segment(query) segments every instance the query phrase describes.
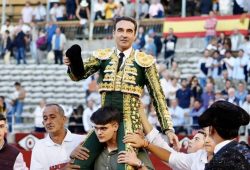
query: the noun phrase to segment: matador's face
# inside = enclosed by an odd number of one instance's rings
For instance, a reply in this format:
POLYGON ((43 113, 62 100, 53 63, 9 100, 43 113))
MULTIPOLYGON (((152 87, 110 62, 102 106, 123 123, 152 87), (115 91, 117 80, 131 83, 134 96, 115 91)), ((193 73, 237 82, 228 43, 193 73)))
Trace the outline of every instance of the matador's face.
POLYGON ((135 40, 136 38, 135 30, 135 26, 132 22, 124 20, 120 20, 116 25, 116 30, 114 30, 113 35, 114 38, 116 43, 117 48, 121 51, 124 51, 130 48, 135 40))

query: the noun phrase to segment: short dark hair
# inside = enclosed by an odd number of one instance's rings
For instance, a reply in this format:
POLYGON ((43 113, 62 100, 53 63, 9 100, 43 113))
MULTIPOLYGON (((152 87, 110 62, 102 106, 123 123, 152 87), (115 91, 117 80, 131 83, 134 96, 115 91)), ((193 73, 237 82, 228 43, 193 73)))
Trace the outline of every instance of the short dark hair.
POLYGON ((108 106, 104 106, 106 107, 102 107, 98 109, 98 110, 93 113, 90 119, 92 122, 98 125, 104 125, 112 122, 116 122, 119 123, 120 119, 120 112, 116 109, 114 107, 108 106))
POLYGON ((64 112, 63 108, 58 104, 54 103, 48 103, 50 104, 46 104, 45 107, 47 107, 56 106, 58 109, 59 115, 60 113, 63 117, 65 115, 64 112))
POLYGON ((17 86, 21 86, 21 83, 19 82, 15 82, 14 85, 17 86))
POLYGON ((6 123, 6 117, 4 115, 0 113, 0 121, 5 121, 6 123))
POLYGON ((114 19, 113 30, 114 32, 116 30, 116 26, 118 22, 123 21, 128 21, 133 23, 135 27, 135 31, 134 29, 136 35, 137 28, 137 24, 136 20, 130 17, 124 16, 122 17, 118 17, 114 19))

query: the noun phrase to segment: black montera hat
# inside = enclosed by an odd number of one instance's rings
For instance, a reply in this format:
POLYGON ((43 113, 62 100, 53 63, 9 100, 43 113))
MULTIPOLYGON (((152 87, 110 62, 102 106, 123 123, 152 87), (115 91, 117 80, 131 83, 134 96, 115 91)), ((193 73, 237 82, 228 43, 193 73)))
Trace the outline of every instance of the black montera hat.
POLYGON ((70 67, 72 73, 77 77, 79 77, 83 74, 84 70, 83 63, 81 55, 81 47, 78 45, 76 44, 72 46, 66 51, 66 55, 69 59, 71 64, 70 67))
POLYGON ((214 127, 226 129, 236 129, 243 125, 247 125, 248 124, 250 120, 250 116, 249 115, 245 110, 238 106, 226 101, 217 101, 211 105, 203 114, 199 117, 198 122, 201 127, 213 126, 214 127))

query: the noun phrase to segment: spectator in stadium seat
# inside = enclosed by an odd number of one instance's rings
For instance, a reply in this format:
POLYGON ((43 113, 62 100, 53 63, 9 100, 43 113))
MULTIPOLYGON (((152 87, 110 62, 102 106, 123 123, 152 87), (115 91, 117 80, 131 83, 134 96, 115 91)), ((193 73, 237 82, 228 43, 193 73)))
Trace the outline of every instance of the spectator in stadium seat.
POLYGON ((12 106, 13 106, 11 111, 11 115, 15 115, 15 117, 16 123, 20 123, 22 122, 21 115, 23 111, 24 104, 24 100, 26 96, 26 92, 24 88, 22 87, 20 82, 15 82, 14 85, 15 86, 15 90, 12 95, 11 97, 12 101, 12 106))
POLYGON ((178 100, 176 99, 171 99, 170 102, 169 113, 170 111, 173 123, 174 128, 176 133, 178 134, 184 131, 184 122, 185 124, 184 114, 185 114, 183 109, 178 105, 178 100))
POLYGON ((164 56, 165 60, 174 55, 177 41, 177 37, 178 36, 174 35, 174 31, 173 28, 169 28, 168 34, 166 36, 163 41, 164 45, 164 56))
POLYGON ((95 102, 92 98, 88 98, 87 101, 87 106, 84 111, 82 115, 82 118, 83 126, 86 132, 89 132, 92 128, 92 124, 90 120, 90 118, 94 112, 98 109, 96 105, 95 106, 95 102))
POLYGON ((114 1, 113 3, 113 0, 108 0, 107 4, 106 2, 104 13, 105 11, 105 19, 112 19, 114 15, 114 12, 117 7, 117 5, 114 1))
POLYGON ((76 17, 79 19, 81 26, 82 24, 83 30, 84 37, 88 37, 88 28, 87 30, 89 19, 90 21, 90 13, 89 4, 86 0, 82 0, 80 4, 77 8, 76 13, 76 17))
POLYGON ((3 46, 2 47, 3 49, 1 50, 3 50, 1 55, 3 56, 4 62, 6 64, 10 64, 10 58, 12 51, 12 42, 10 37, 10 33, 7 29, 4 34, 1 36, 3 36, 2 39, 3 46))
POLYGON ((43 111, 45 107, 46 104, 46 100, 45 99, 41 99, 38 106, 37 105, 33 113, 33 114, 35 117, 35 132, 46 132, 43 124, 43 111))
POLYGON ((169 92, 168 99, 171 100, 176 99, 176 95, 177 89, 178 91, 181 87, 181 86, 178 82, 178 78, 174 77, 171 77, 171 80, 169 86, 166 88, 170 89, 167 91, 169 92))
POLYGON ((228 92, 229 88, 233 87, 231 80, 227 79, 224 84, 224 88, 221 92, 222 94, 224 99, 227 99, 228 97, 228 92))
POLYGON ((211 75, 215 82, 215 86, 221 78, 221 74, 223 67, 222 69, 223 61, 222 63, 221 58, 218 50, 217 50, 213 52, 213 61, 211 67, 211 75))
POLYGON ((6 30, 8 30, 10 34, 10 37, 13 38, 14 31, 14 27, 11 23, 9 19, 6 19, 4 25, 1 26, 1 34, 3 35, 4 34, 6 30))
POLYGON ((225 15, 232 15, 233 13, 233 5, 232 0, 219 0, 219 9, 220 15, 224 16, 225 15))
POLYGON ((194 104, 192 109, 189 114, 190 117, 192 117, 192 128, 197 129, 199 129, 198 121, 198 117, 205 111, 205 109, 202 105, 202 101, 198 99, 196 99, 195 101, 194 99, 194 104))
POLYGON ((232 33, 230 37, 232 45, 231 50, 233 51, 237 51, 239 50, 239 46, 243 43, 244 37, 239 31, 237 28, 235 28, 232 33))
POLYGON ((140 26, 138 30, 137 39, 139 39, 139 46, 140 48, 138 49, 143 49, 145 45, 146 41, 145 40, 145 34, 144 27, 140 26))
POLYGON ((136 11, 136 7, 134 3, 131 2, 131 0, 127 0, 127 4, 124 5, 124 16, 129 16, 127 17, 135 18, 136 11))
POLYGON ((21 12, 22 14, 22 18, 23 22, 29 24, 32 20, 33 13, 33 9, 30 5, 30 3, 28 0, 25 4, 25 5, 22 10, 21 12))
POLYGON ((58 26, 54 23, 55 22, 51 20, 49 21, 48 21, 45 27, 46 28, 47 40, 48 45, 47 49, 49 52, 52 48, 52 43, 51 45, 52 41, 52 38, 56 31, 57 27, 58 26))
POLYGON ((244 51, 244 55, 248 57, 249 59, 250 57, 250 45, 249 36, 245 36, 244 39, 243 43, 241 45, 240 43, 239 49, 245 50, 244 51))
POLYGON ((76 4, 77 3, 73 0, 66 0, 66 8, 67 18, 70 20, 75 19, 76 4))
POLYGON ((24 162, 23 155, 18 149, 7 143, 7 141, 5 137, 7 133, 7 126, 6 117, 2 114, 0 112, 0 167, 5 169, 6 170, 28 170, 27 166, 26 168, 26 163, 24 162))
POLYGON ((156 30, 150 29, 148 32, 148 36, 153 38, 155 46, 156 46, 156 55, 153 56, 158 57, 161 53, 162 48, 162 44, 161 37, 157 35, 158 34, 154 31, 156 30))
POLYGON ((210 56, 210 54, 209 50, 205 50, 203 54, 204 57, 199 59, 198 67, 199 69, 199 75, 198 73, 199 82, 202 88, 204 88, 206 84, 206 81, 207 77, 211 75, 211 68, 213 60, 210 56))
POLYGON ((240 83, 239 81, 238 86, 235 96, 237 96, 235 97, 239 99, 239 106, 242 106, 245 101, 248 94, 248 93, 245 87, 246 86, 245 83, 241 82, 240 83))
POLYGON ((181 73, 181 69, 179 67, 178 63, 175 61, 173 61, 170 68, 169 67, 169 71, 170 75, 178 80, 179 80, 181 73))
POLYGON ((231 79, 233 78, 233 67, 235 60, 235 59, 232 55, 231 51, 229 50, 228 49, 225 53, 225 58, 223 60, 224 64, 223 62, 224 66, 223 65, 224 69, 226 69, 228 73, 228 78, 231 79))
POLYGON ((205 89, 205 90, 202 95, 201 98, 201 99, 203 102, 203 104, 202 104, 205 109, 207 109, 209 106, 210 101, 214 101, 215 97, 214 91, 214 87, 212 83, 207 83, 205 89))
POLYGON ((244 10, 246 3, 246 1, 242 0, 233 0, 233 14, 236 15, 243 14, 245 11, 244 10))
POLYGON ((209 14, 209 18, 205 21, 204 28, 206 30, 205 39, 205 47, 207 47, 210 42, 211 42, 212 38, 216 36, 216 32, 217 20, 215 17, 215 15, 213 11, 210 11, 209 14))
POLYGON ((21 28, 20 27, 16 27, 15 32, 15 37, 13 41, 13 48, 14 46, 16 50, 15 53, 15 57, 17 61, 17 64, 21 64, 21 60, 23 60, 23 63, 26 64, 27 64, 26 60, 25 47, 26 43, 25 45, 25 35, 21 28))
POLYGON ((235 89, 232 87, 228 89, 228 98, 225 100, 236 105, 239 105, 239 100, 236 96, 235 93, 235 89))
POLYGON ((123 2, 121 1, 120 1, 117 6, 117 8, 116 8, 114 13, 114 17, 120 17, 125 16, 125 6, 123 2))
POLYGON ((82 116, 83 116, 84 109, 83 105, 78 105, 77 108, 73 109, 72 114, 70 116, 69 121, 68 125, 69 124, 68 128, 72 133, 81 134, 85 134, 86 132, 83 126, 82 116))
POLYGON ((141 19, 148 18, 149 6, 149 5, 145 0, 141 0, 140 2, 139 9, 139 18, 141 19))
POLYGON ((242 108, 249 113, 247 114, 250 114, 250 94, 247 94, 246 99, 247 100, 243 103, 242 108))
POLYGON ((149 12, 149 17, 152 18, 160 18, 164 17, 164 9, 163 5, 158 1, 160 0, 151 0, 151 3, 149 7, 149 11, 148 14, 149 12))
POLYGON ((210 0, 200 0, 200 7, 199 5, 200 12, 202 16, 206 16, 209 15, 210 11, 212 11, 212 1, 210 0))
POLYGON ((178 90, 177 90, 176 94, 176 98, 178 99, 179 106, 183 109, 184 109, 185 114, 189 113, 190 111, 190 109, 193 103, 193 95, 191 90, 188 86, 187 88, 187 79, 183 79, 182 78, 181 83, 182 88, 178 90))
POLYGON ((203 92, 201 85, 200 85, 197 77, 195 76, 193 76, 190 81, 188 85, 192 92, 194 99, 201 99, 201 96, 203 92))
POLYGON ((144 48, 146 53, 152 55, 152 56, 156 56, 157 54, 157 47, 155 43, 154 42, 154 38, 152 36, 148 36, 144 39, 146 39, 146 42, 144 48))
POLYGON ((104 12, 106 4, 103 0, 98 0, 98 1, 94 3, 94 8, 95 6, 94 10, 95 16, 95 20, 101 20, 105 19, 105 17, 104 12))
POLYGON ((36 21, 32 21, 30 24, 31 29, 30 32, 30 41, 29 39, 30 45, 30 50, 32 58, 36 60, 34 61, 37 61, 37 53, 36 42, 38 38, 38 27, 36 21))
POLYGON ((33 11, 33 17, 35 22, 38 22, 45 21, 46 17, 46 13, 47 13, 46 9, 41 2, 42 1, 38 1, 36 6, 33 11))
POLYGON ((238 52, 238 57, 237 57, 234 59, 232 75, 233 81, 235 85, 239 83, 241 81, 245 82, 247 74, 247 65, 249 61, 248 57, 244 55, 244 52, 241 48, 238 52))
POLYGON ((166 99, 167 104, 168 102, 169 93, 169 89, 168 87, 170 86, 171 82, 170 74, 168 70, 165 69, 161 74, 162 76, 161 80, 160 78, 160 83, 163 90, 163 93, 166 99))
POLYGON ((56 29, 56 34, 53 35, 52 40, 52 48, 54 52, 55 58, 55 64, 63 64, 62 57, 63 59, 63 50, 64 50, 66 45, 66 41, 67 41, 65 36, 64 33, 62 33, 60 28, 58 26, 56 29))
POLYGON ((36 41, 37 54, 36 59, 36 63, 39 64, 43 63, 43 61, 46 55, 46 51, 48 47, 47 36, 45 32, 45 29, 40 29, 39 32, 38 37, 36 41))
POLYGON ((50 16, 50 19, 55 22, 56 21, 62 21, 64 20, 65 12, 65 8, 63 4, 58 3, 54 3, 52 8, 51 8, 49 12, 50 16))
MULTIPOLYGON (((67 165, 70 160, 70 154, 84 139, 83 135, 72 134, 69 130, 65 128, 66 123, 66 119, 65 114, 63 109, 60 105, 56 104, 47 104, 43 111, 43 124, 48 134, 44 139, 37 141, 32 151, 31 162, 30 170, 47 169, 62 169, 67 165)), ((70 166, 76 166, 75 164, 70 166)), ((73 168, 79 168, 78 166, 73 168)))

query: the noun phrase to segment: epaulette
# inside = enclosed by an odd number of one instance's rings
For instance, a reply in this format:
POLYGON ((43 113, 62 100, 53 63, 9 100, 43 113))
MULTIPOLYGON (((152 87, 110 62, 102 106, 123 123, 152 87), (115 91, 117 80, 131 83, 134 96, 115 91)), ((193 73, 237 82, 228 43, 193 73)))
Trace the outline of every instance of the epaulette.
POLYGON ((136 51, 135 54, 135 60, 138 65, 142 67, 148 67, 152 66, 155 62, 155 60, 153 56, 151 55, 149 55, 143 52, 136 51))
POLYGON ((101 60, 105 60, 109 59, 112 54, 114 51, 114 50, 110 48, 105 48, 107 49, 99 49, 93 52, 93 56, 98 59, 101 60))

